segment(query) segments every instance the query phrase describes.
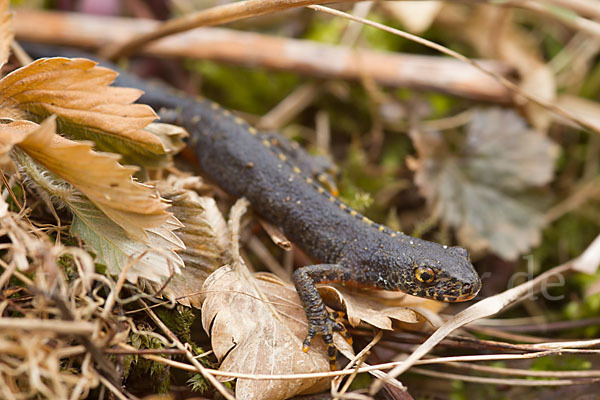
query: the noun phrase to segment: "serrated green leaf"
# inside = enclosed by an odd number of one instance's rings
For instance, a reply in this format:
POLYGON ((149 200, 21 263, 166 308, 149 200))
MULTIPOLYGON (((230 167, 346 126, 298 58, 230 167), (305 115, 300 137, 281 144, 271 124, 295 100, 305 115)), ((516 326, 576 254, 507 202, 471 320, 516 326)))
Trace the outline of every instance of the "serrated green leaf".
POLYGON ((170 201, 172 205, 169 210, 185 225, 175 233, 182 240, 186 248, 178 253, 184 261, 186 266, 182 273, 173 277, 163 292, 167 297, 174 298, 181 304, 200 308, 201 302, 197 295, 200 291, 206 278, 218 268, 231 260, 229 252, 230 246, 229 231, 226 223, 214 200, 209 197, 203 197, 190 190, 173 190, 173 186, 178 186, 174 181, 158 187, 163 196, 170 201))
POLYGON ((183 244, 170 230, 163 228, 148 230, 149 240, 147 244, 130 239, 123 229, 108 218, 96 207, 90 202, 83 198, 78 199, 72 198, 68 203, 74 215, 71 227, 71 232, 80 236, 85 242, 87 247, 96 254, 96 261, 107 266, 107 271, 111 274, 118 275, 128 264, 132 264, 128 270, 126 276, 129 281, 134 282, 141 278, 156 282, 160 282, 172 275, 179 272, 183 265, 183 260, 173 251, 183 249, 183 244))
POLYGON ((79 236, 84 242, 87 249, 96 255, 96 262, 105 265, 109 274, 118 275, 124 268, 128 267, 126 278, 132 282, 136 282, 140 277, 153 282, 162 282, 172 275, 180 272, 184 262, 175 251, 185 248, 183 243, 172 231, 182 225, 173 216, 160 227, 146 230, 148 239, 145 243, 130 238, 122 228, 110 219, 81 193, 68 183, 37 163, 23 151, 15 148, 14 153, 18 164, 31 180, 38 185, 39 191, 43 191, 42 196, 60 200, 62 204, 66 204, 73 214, 73 221, 71 227, 71 233, 79 236))

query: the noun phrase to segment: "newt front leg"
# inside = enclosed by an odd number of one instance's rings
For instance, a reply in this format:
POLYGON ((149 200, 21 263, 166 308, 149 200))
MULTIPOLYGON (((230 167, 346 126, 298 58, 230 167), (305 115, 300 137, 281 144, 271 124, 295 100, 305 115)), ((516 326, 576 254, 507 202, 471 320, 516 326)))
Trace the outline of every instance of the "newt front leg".
POLYGON ((294 274, 294 282, 299 296, 308 319, 308 332, 303 344, 303 351, 307 352, 315 335, 321 335, 326 345, 331 369, 336 369, 336 357, 337 351, 333 343, 333 332, 338 331, 351 345, 351 338, 344 325, 336 320, 341 315, 336 312, 329 313, 326 309, 324 303, 316 288, 315 284, 319 283, 346 282, 352 279, 350 270, 338 264, 318 264, 304 267, 297 269, 294 274))

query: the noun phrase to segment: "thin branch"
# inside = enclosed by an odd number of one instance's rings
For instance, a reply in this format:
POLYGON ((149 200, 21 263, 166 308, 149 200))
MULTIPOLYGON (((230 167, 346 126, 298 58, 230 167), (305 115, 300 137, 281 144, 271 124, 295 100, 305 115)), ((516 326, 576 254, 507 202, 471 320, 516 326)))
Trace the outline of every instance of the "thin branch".
POLYGON ((600 378, 577 379, 575 380, 568 379, 546 380, 533 380, 517 379, 497 378, 479 377, 447 373, 418 368, 412 368, 410 371, 424 375, 438 378, 458 380, 462 381, 485 384, 505 385, 514 386, 555 386, 576 385, 593 383, 600 381, 600 378))
POLYGON ((455 368, 469 369, 470 370, 499 375, 515 376, 534 377, 559 378, 600 378, 600 370, 582 370, 560 371, 544 371, 524 369, 485 366, 459 362, 456 363, 446 363, 445 365, 455 368))
MULTIPOLYGON (((141 49, 139 53, 161 58, 169 57, 202 59, 292 72, 314 77, 360 80, 362 76, 368 76, 382 86, 403 87, 439 91, 469 98, 509 104, 512 100, 511 92, 491 78, 457 60, 446 57, 408 54, 362 49, 354 49, 344 46, 324 44, 309 40, 293 39, 221 28, 203 28, 162 39, 141 49)), ((15 22, 16 35, 20 40, 97 49, 108 42, 150 31, 157 26, 159 22, 126 18, 103 18, 80 14, 68 14, 56 12, 22 11, 16 15, 15 22), (46 29, 38 29, 42 24, 46 29)), ((508 76, 512 70, 502 63, 490 60, 480 62, 498 74, 508 76)), ((273 124, 273 115, 266 115, 261 121, 266 128, 271 129, 273 124)), ((277 119, 282 120, 278 112, 277 119)))
MULTIPOLYGON (((123 43, 109 45, 101 50, 100 55, 105 58, 113 60, 126 56, 142 48, 157 39, 203 26, 211 26, 223 24, 235 21, 308 5, 339 2, 339 0, 247 0, 214 7, 181 17, 167 21, 151 32, 137 35, 123 43)), ((355 2, 361 0, 345 0, 349 2, 355 2)))
POLYGON ((0 318, 0 331, 11 330, 36 331, 47 331, 54 332, 58 334, 79 335, 91 335, 94 331, 96 323, 81 321, 71 321, 23 318, 0 318))

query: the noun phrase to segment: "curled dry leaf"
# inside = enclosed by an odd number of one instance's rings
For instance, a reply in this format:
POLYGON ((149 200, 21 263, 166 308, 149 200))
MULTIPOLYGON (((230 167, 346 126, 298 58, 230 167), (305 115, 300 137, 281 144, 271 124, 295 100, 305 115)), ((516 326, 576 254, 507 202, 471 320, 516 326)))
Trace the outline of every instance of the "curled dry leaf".
POLYGON ((8 11, 9 0, 0 0, 0 69, 7 61, 9 56, 10 46, 14 36, 12 25, 12 13, 8 11))
POLYGON ((184 139, 188 137, 189 133, 183 128, 175 125, 164 123, 153 122, 144 128, 146 131, 150 132, 158 137, 162 144, 166 152, 172 155, 181 151, 186 145, 184 139))
POLYGON ((184 226, 174 233, 184 242, 185 246, 179 253, 185 264, 186 268, 182 270, 180 274, 174 275, 164 291, 165 296, 175 299, 182 304, 199 308, 201 304, 199 296, 203 285, 208 276, 220 267, 231 262, 230 250, 231 246, 230 234, 225 220, 218 208, 214 199, 209 197, 203 197, 190 190, 174 190, 171 185, 178 185, 171 178, 170 183, 159 185, 160 193, 172 202, 169 211, 173 213, 184 226))
POLYGON ((138 104, 132 104, 142 93, 137 89, 114 87, 109 86, 118 74, 107 68, 97 66, 95 61, 83 59, 51 58, 37 60, 30 64, 11 73, 0 80, 0 113, 15 119, 27 119, 39 122, 56 113, 61 131, 75 139, 88 139, 94 141, 97 149, 121 154, 125 163, 135 163, 145 165, 155 165, 164 162, 167 152, 157 136, 143 128, 156 119, 156 115, 149 106, 138 104))
POLYGON ((57 135, 55 118, 51 117, 40 125, 27 121, 18 121, 0 126, 0 131, 4 130, 8 135, 22 136, 19 145, 26 153, 60 178, 68 182, 80 191, 112 220, 120 226, 132 237, 142 241, 147 239, 146 230, 159 227, 172 217, 165 209, 169 206, 148 186, 134 181, 131 174, 137 170, 135 167, 124 167, 118 163, 119 155, 92 151, 92 144, 87 142, 76 142, 57 135))
POLYGON ((544 136, 527 128, 523 120, 513 110, 491 109, 486 111, 478 111, 468 126, 464 138, 458 145, 458 150, 452 150, 449 141, 438 132, 412 131, 411 137, 419 154, 418 160, 411 160, 410 166, 415 172, 416 183, 434 211, 444 222, 457 229, 459 242, 475 250, 487 248, 505 259, 513 259, 539 242, 543 219, 537 209, 529 205, 526 190, 532 187, 542 186, 551 180, 555 161, 558 154, 558 147, 544 136))
POLYGON ((366 322, 380 329, 392 330, 392 320, 413 324, 419 322, 418 314, 411 309, 402 306, 388 307, 367 292, 352 288, 327 286, 323 286, 319 288, 319 292, 327 303, 331 301, 345 305, 346 315, 351 325, 355 327, 362 321, 366 322))

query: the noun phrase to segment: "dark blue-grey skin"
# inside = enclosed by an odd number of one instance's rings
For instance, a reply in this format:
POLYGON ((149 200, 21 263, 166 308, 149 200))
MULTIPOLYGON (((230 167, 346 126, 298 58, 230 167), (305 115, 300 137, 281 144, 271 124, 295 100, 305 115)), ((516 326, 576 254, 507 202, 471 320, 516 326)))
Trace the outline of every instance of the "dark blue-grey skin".
POLYGON ((310 171, 300 169, 271 135, 261 134, 242 120, 214 103, 177 94, 161 86, 153 85, 121 71, 115 85, 138 88, 146 92, 139 101, 159 109, 164 108, 176 111, 177 122, 190 132, 189 146, 194 149, 205 175, 231 195, 248 199, 256 213, 280 229, 285 236, 322 263, 298 268, 294 274, 294 282, 308 319, 308 331, 303 348, 307 352, 314 335, 321 335, 327 345, 331 366, 335 366, 336 351, 333 345, 333 331, 339 331, 345 338, 350 339, 343 325, 336 320, 337 314, 328 312, 314 284, 337 282, 345 285, 390 290, 399 290, 412 295, 449 302, 469 301, 479 292, 481 282, 464 249, 446 246, 405 235, 373 222, 339 201, 311 177, 310 171))
POLYGON ((134 85, 147 93, 140 100, 156 108, 165 107, 178 110, 179 122, 191 135, 188 145, 194 149, 204 174, 233 196, 247 198, 258 215, 281 229, 285 236, 322 263, 298 268, 294 274, 294 282, 309 322, 308 332, 303 347, 307 352, 314 335, 321 335, 327 345, 331 366, 335 366, 336 352, 333 342, 333 331, 340 331, 345 338, 350 339, 343 325, 336 320, 336 314, 328 312, 314 284, 337 282, 345 285, 402 291, 412 295, 449 302, 469 301, 479 292, 481 281, 470 261, 466 250, 458 247, 449 247, 409 236, 375 223, 345 205, 289 160, 289 153, 284 152, 275 143, 226 110, 209 101, 193 99, 134 85))

